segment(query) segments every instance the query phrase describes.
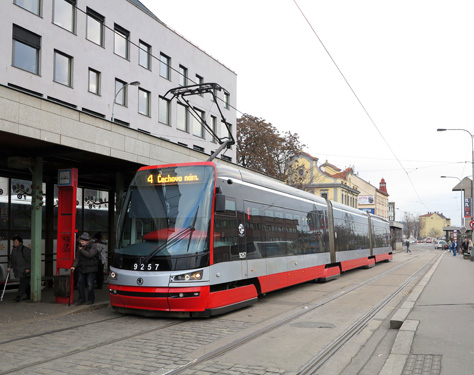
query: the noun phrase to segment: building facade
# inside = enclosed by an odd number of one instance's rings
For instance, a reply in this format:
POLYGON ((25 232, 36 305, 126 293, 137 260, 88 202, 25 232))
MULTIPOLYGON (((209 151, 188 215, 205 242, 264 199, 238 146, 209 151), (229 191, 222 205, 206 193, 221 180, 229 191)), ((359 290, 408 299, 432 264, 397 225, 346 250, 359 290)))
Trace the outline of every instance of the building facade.
POLYGON ((314 157, 307 153, 301 153, 299 157, 294 162, 293 172, 297 177, 291 178, 294 182, 297 178, 300 182, 299 184, 302 189, 311 193, 336 202, 339 202, 352 207, 357 208, 357 197, 359 193, 358 189, 352 182, 352 170, 348 169, 344 171, 327 162, 318 167, 318 158, 314 157))
MULTIPOLYGON (((7 262, 11 252, 11 238, 18 233, 32 250, 32 299, 39 302, 41 293, 41 277, 54 276, 58 215, 58 172, 65 169, 78 169, 76 231, 102 232, 111 250, 115 245, 114 224, 126 189, 137 169, 146 165, 193 162, 206 160, 219 146, 219 141, 205 131, 204 120, 219 138, 235 137, 236 111, 236 74, 218 61, 169 28, 137 0, 5 0, 0 3, 0 27, 3 50, 0 61, 0 283, 5 279, 7 262), (215 97, 206 91, 187 96, 189 108, 172 99, 168 92, 172 88, 209 83, 217 83, 212 87, 215 97)), ((225 150, 215 161, 222 163, 235 160, 235 146, 225 150)))
POLYGON ((389 195, 387 191, 386 183, 384 179, 380 180, 379 189, 364 180, 354 173, 352 168, 341 169, 327 161, 319 166, 318 163, 319 159, 307 153, 301 153, 293 163, 291 182, 297 181, 300 188, 312 193, 333 201, 341 203, 382 217, 388 219, 389 217, 388 199, 389 195))
POLYGON ((441 237, 444 233, 442 228, 451 226, 451 219, 445 217, 442 213, 436 212, 430 212, 426 214, 419 217, 420 225, 420 236, 424 238, 427 237, 441 237))
MULTIPOLYGON (((110 120, 148 134, 169 140, 200 152, 211 154, 217 147, 215 140, 202 126, 202 119, 222 138, 229 136, 216 104, 221 108, 226 121, 230 124, 231 134, 235 136, 236 110, 236 74, 215 59, 169 28, 137 0, 7 0, 1 2, 0 26, 3 50, 0 60, 1 67, 0 84, 67 106, 103 119, 110 120), (193 116, 191 111, 166 94, 172 88, 209 82, 218 83, 223 89, 214 91, 218 99, 215 103, 211 94, 192 95, 189 103, 198 115, 193 116)), ((225 152, 225 158, 235 162, 235 147, 225 152)))

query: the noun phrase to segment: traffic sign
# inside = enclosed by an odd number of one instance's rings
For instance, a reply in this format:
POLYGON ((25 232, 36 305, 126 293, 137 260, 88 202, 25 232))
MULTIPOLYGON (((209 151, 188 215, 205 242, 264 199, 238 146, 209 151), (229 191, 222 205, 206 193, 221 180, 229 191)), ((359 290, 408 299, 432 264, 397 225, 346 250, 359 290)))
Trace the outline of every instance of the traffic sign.
POLYGON ((469 224, 469 226, 472 228, 470 229, 474 229, 474 220, 471 220, 469 224))

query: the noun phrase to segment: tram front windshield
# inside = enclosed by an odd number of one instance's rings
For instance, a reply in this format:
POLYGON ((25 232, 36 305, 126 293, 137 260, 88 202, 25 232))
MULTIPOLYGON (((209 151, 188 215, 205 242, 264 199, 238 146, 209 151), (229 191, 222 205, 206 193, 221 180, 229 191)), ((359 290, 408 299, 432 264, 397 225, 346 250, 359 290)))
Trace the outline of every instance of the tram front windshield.
POLYGON ((119 242, 115 253, 130 256, 144 257, 148 260, 155 256, 178 256, 195 254, 209 251, 209 228, 211 217, 215 176, 215 170, 213 166, 183 166, 142 170, 137 173, 130 187, 125 203, 120 225, 119 242))

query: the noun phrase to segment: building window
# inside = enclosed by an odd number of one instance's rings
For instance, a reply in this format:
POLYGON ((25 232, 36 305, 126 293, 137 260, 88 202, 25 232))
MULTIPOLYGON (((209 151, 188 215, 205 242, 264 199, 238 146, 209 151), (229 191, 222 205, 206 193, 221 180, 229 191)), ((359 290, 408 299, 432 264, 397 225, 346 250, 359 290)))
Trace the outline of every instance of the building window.
POLYGON ((39 54, 41 43, 41 38, 40 36, 20 27, 16 25, 13 25, 13 38, 12 65, 18 68, 39 75, 39 54))
POLYGON ((138 112, 146 116, 150 116, 150 92, 140 88, 138 90, 139 97, 138 108, 138 112))
POLYGON ((225 92, 224 94, 224 98, 225 108, 228 109, 229 109, 230 105, 230 94, 225 92))
POLYGON ((116 24, 114 26, 114 53, 128 60, 129 58, 129 37, 130 33, 127 30, 116 24))
MULTIPOLYGON (((201 85, 205 82, 204 81, 203 77, 202 77, 198 75, 196 75, 196 83, 200 85, 201 85)), ((202 92, 201 94, 198 95, 203 96, 202 92)))
MULTIPOLYGON (((215 116, 211 115, 211 124, 213 132, 217 135, 218 135, 217 124, 217 118, 215 116)), ((214 137, 213 136, 212 142, 215 143, 217 142, 217 139, 214 137)))
POLYGON ((41 0, 14 0, 14 3, 19 6, 39 16, 40 14, 41 4, 41 0))
POLYGON ((187 108, 183 105, 181 104, 177 104, 177 129, 180 130, 187 132, 188 130, 188 112, 187 108))
POLYGON ((204 138, 204 129, 203 124, 204 116, 204 112, 200 110, 195 108, 196 113, 198 114, 194 114, 193 118, 192 127, 192 134, 201 138, 204 138))
POLYGON ((168 125, 170 125, 170 104, 169 100, 166 99, 162 97, 159 97, 159 109, 158 107, 159 115, 159 119, 158 117, 159 122, 168 125))
POLYGON ((115 103, 119 105, 126 106, 127 96, 127 89, 126 82, 116 79, 115 82, 115 103))
POLYGON ((223 122, 221 120, 221 124, 220 137, 222 138, 226 138, 226 137, 230 139, 231 138, 229 134, 229 133, 231 130, 231 125, 227 125, 223 122))
POLYGON ((86 11, 87 17, 86 34, 86 38, 90 41, 98 45, 103 46, 104 44, 104 23, 105 19, 103 16, 89 8, 88 7, 86 11))
POLYGON ((164 78, 169 80, 170 78, 170 58, 167 56, 163 54, 160 54, 160 76, 164 78))
POLYGON ((179 85, 184 86, 186 86, 188 81, 188 69, 185 67, 181 65, 179 67, 179 85))
POLYGON ((71 57, 56 50, 54 52, 54 81, 67 86, 72 87, 72 57, 71 57))
POLYGON ((93 69, 89 68, 89 92, 96 94, 96 95, 100 95, 100 72, 97 71, 93 69))
POLYGON ((76 0, 54 0, 53 15, 53 23, 71 32, 75 32, 75 10, 76 0))
POLYGON ((151 53, 151 46, 147 44, 140 40, 139 45, 139 65, 149 70, 151 70, 151 57, 150 59, 151 53))

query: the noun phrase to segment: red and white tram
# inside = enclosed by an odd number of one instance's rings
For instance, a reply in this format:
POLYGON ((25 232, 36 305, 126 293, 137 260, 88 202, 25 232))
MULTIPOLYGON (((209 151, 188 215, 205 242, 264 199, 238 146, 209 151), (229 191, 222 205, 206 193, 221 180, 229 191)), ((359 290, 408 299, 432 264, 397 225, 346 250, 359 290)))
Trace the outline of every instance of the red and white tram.
POLYGON ((257 301, 260 294, 312 280, 327 280, 339 276, 341 272, 360 267, 371 267, 377 262, 392 259, 389 224, 386 220, 338 203, 331 202, 263 176, 236 167, 214 162, 193 163, 143 167, 137 173, 129 189, 119 221, 117 244, 110 271, 109 288, 111 305, 120 312, 172 316, 212 316, 243 307, 257 301))

